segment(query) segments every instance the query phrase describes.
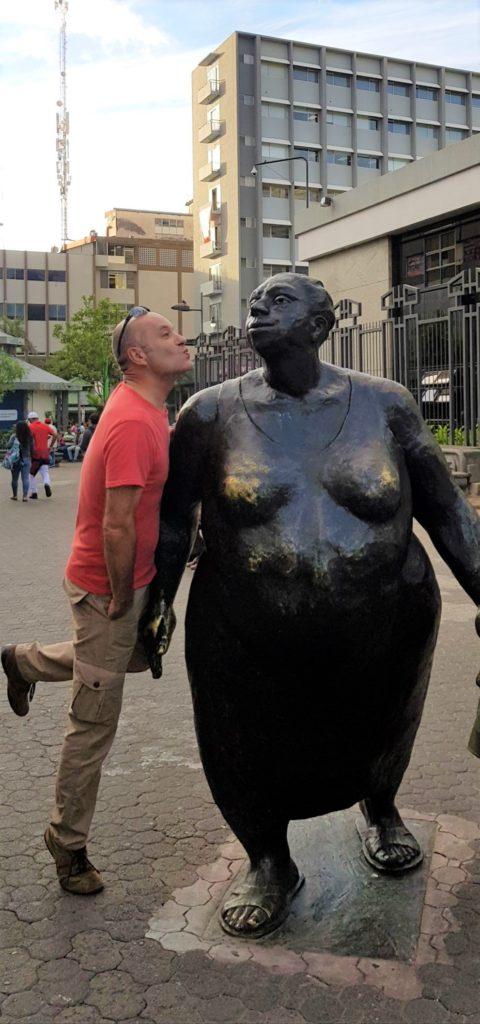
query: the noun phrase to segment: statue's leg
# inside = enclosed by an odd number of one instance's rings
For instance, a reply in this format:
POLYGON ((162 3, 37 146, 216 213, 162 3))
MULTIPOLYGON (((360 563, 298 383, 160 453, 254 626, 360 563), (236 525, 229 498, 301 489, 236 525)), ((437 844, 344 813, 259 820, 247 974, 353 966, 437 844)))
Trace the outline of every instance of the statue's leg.
POLYGON ((276 929, 287 917, 292 900, 304 881, 290 855, 287 837, 288 822, 263 828, 258 824, 254 833, 245 831, 238 823, 230 820, 230 824, 247 852, 250 862, 246 876, 232 888, 220 912, 220 922, 223 929, 232 935, 250 939, 260 938, 276 929))
POLYGON ((379 791, 364 799, 360 805, 368 827, 366 834, 362 837, 362 848, 368 863, 383 873, 401 873, 416 867, 423 859, 423 854, 418 842, 403 821, 394 802, 397 788, 393 790, 379 791))

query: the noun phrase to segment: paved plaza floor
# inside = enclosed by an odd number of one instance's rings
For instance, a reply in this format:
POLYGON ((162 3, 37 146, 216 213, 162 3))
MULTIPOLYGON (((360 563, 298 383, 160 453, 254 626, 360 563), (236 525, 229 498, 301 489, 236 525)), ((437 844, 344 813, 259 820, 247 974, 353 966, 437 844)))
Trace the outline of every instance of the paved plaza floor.
MULTIPOLYGON (((480 1022, 480 764, 466 749, 479 695, 474 679, 480 666, 480 642, 474 633, 474 608, 427 541, 442 591, 443 616, 430 690, 413 757, 400 793, 400 805, 427 835, 435 835, 435 852, 427 864, 414 954, 396 953, 393 934, 391 958, 357 950, 350 957, 302 946, 297 929, 295 941, 273 936, 258 945, 222 941, 212 921, 212 910, 238 866, 242 854, 213 803, 199 762, 183 655, 183 617, 190 577, 185 575, 177 603, 178 626, 162 680, 153 681, 149 674, 128 677, 117 739, 105 767, 89 852, 107 882, 102 894, 83 900, 60 891, 42 836, 50 810, 55 771, 69 700, 69 684, 39 684, 28 719, 17 719, 9 710, 1 676, 0 729, 0 1020, 33 1024, 106 1024, 112 1022, 151 1024, 232 1024, 315 1024, 480 1022)), ((54 471, 53 497, 23 504, 9 501, 9 475, 4 471, 0 481, 1 643, 37 638, 51 643, 69 634, 69 611, 60 583, 73 531, 79 466, 63 465, 54 471)))

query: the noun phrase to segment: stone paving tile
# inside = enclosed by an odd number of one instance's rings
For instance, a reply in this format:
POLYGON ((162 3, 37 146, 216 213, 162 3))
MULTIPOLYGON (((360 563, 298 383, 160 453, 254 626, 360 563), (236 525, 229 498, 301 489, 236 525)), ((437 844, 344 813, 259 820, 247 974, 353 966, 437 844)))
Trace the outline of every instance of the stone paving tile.
MULTIPOLYGON (((444 611, 432 682, 412 761, 402 786, 401 802, 410 812, 434 816, 439 822, 434 873, 428 889, 416 965, 383 963, 379 966, 353 958, 272 953, 272 946, 223 941, 204 949, 200 931, 213 894, 220 892, 244 855, 213 805, 199 762, 183 658, 182 620, 190 577, 184 578, 177 603, 179 624, 162 679, 154 682, 147 674, 128 678, 118 736, 106 765, 89 847, 109 886, 99 896, 84 902, 61 892, 41 836, 49 813, 57 760, 69 698, 69 684, 39 684, 29 717, 20 721, 10 713, 3 688, 0 693, 0 767, 3 799, 0 808, 0 1016, 9 1024, 112 1024, 203 1024, 239 1022, 243 1024, 357 1024, 480 1024, 480 901, 479 764, 465 749, 479 694, 474 685, 480 651, 473 629, 473 608, 434 552, 432 556, 444 598, 444 611), (191 902, 178 904, 174 895, 188 890, 191 902), (145 936, 157 923, 156 939, 145 936)), ((2 587, 9 597, 1 617, 1 642, 38 638, 52 642, 69 634, 69 614, 60 583, 73 529, 77 465, 55 470, 53 499, 18 510, 8 500, 8 475, 0 484, 2 587), (29 527, 22 534, 23 559, 14 558, 10 539, 17 528, 19 510, 27 514, 29 527), (56 543, 38 544, 47 535, 56 543)))

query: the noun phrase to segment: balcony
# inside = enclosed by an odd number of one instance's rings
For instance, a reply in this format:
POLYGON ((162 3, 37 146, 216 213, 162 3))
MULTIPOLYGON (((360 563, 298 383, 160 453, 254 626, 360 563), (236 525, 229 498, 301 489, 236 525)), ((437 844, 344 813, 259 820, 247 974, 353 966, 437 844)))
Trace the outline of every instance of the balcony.
POLYGON ((211 239, 206 242, 200 244, 200 254, 201 258, 207 258, 211 259, 215 258, 221 254, 221 244, 220 239, 211 239))
POLYGON ((199 174, 199 181, 211 181, 218 177, 221 173, 221 163, 215 164, 211 162, 209 162, 200 167, 199 174))
POLYGON ((222 127, 222 122, 219 120, 209 120, 199 130, 198 136, 199 142, 208 143, 216 139, 221 135, 222 127))
POLYGON ((215 295, 221 294, 222 290, 222 285, 220 276, 216 276, 205 283, 201 285, 201 292, 203 296, 208 297, 215 295))
POLYGON ((197 101, 201 104, 208 104, 219 97, 221 90, 221 84, 219 80, 214 80, 206 83, 199 91, 197 95, 197 101))

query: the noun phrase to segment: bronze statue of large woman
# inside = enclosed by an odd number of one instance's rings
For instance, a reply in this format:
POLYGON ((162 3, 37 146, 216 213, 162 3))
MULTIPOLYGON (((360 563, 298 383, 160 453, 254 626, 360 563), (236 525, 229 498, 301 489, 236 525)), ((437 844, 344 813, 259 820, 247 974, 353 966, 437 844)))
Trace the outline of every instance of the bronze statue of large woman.
MULTIPOLYGON (((283 920, 303 880, 288 851, 287 828, 290 820, 325 814, 360 802, 368 827, 363 842, 364 855, 377 871, 402 872, 415 867, 423 858, 418 843, 401 820, 394 799, 409 761, 424 703, 440 615, 440 595, 429 559, 412 530, 413 517, 420 522, 468 595, 480 604, 480 525, 477 517, 453 482, 440 451, 409 392, 395 383, 319 362, 319 350, 334 322, 331 299, 320 282, 292 274, 280 274, 264 282, 252 293, 246 331, 266 367, 198 393, 183 407, 172 442, 170 475, 163 502, 157 578, 152 589, 150 621, 172 606, 201 504, 205 549, 192 582, 186 620, 186 657, 201 758, 215 802, 250 856, 249 871, 221 909, 221 924, 228 933, 252 939, 269 933, 283 920)), ((159 670, 152 631, 149 644, 154 673, 159 670)))

